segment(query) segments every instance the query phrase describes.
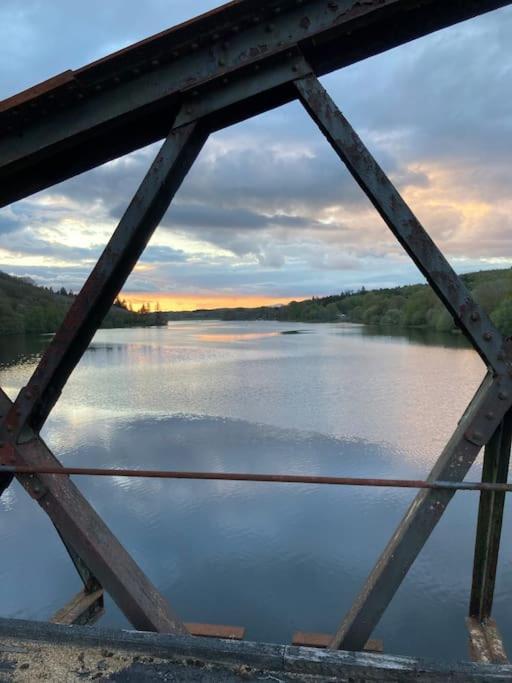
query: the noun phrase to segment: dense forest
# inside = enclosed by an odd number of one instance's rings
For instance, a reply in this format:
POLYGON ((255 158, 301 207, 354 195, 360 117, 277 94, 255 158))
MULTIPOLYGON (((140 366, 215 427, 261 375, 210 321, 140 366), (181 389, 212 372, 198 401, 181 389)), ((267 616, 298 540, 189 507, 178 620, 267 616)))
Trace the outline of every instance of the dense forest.
MULTIPOLYGON (((51 288, 39 287, 25 279, 10 276, 0 271, 0 335, 31 333, 50 333, 55 331, 63 319, 74 298, 73 293, 62 289, 55 293, 51 288)), ((122 327, 143 325, 166 324, 159 313, 149 313, 145 307, 142 313, 130 311, 122 301, 117 300, 103 322, 103 327, 122 327)))
MULTIPOLYGON (((420 284, 385 289, 348 291, 335 295, 301 301, 293 301, 286 305, 278 307, 219 309, 212 311, 196 311, 184 313, 167 313, 168 319, 179 319, 270 320, 304 322, 315 322, 346 321, 386 327, 421 327, 442 332, 450 332, 456 329, 452 318, 429 286, 420 284)), ((482 271, 463 275, 462 279, 475 298, 487 311, 498 328, 508 335, 512 335, 512 269, 482 271)))

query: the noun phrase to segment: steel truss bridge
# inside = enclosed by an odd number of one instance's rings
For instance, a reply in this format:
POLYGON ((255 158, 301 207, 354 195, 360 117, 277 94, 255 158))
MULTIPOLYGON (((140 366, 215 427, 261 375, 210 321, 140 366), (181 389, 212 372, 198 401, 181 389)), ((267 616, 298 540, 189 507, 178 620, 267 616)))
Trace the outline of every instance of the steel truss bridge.
POLYGON ((483 486, 474 485, 480 494, 473 577, 468 613, 472 658, 485 662, 505 662, 506 658, 491 613, 508 472, 512 431, 512 345, 492 324, 345 117, 319 81, 318 77, 442 28, 509 4, 503 0, 237 0, 75 71, 68 71, 0 103, 0 207, 159 140, 165 140, 102 254, 28 382, 13 402, 0 389, 0 495, 15 477, 50 518, 67 549, 85 588, 56 618, 63 623, 86 623, 99 616, 105 589, 137 630, 176 634, 230 635, 219 628, 184 623, 84 498, 39 433, 70 376, 211 133, 294 100, 298 99, 402 246, 435 291, 486 366, 487 374, 425 482, 415 482, 419 491, 335 633, 329 636, 304 635, 301 642, 354 651, 362 650, 402 582, 479 453, 484 447, 483 486))

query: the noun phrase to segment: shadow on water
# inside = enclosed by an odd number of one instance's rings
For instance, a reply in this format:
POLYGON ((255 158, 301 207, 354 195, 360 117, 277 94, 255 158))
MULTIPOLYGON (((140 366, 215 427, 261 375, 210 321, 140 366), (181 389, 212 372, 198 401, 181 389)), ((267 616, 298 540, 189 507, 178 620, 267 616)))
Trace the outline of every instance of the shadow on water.
POLYGON ((379 338, 388 337, 398 340, 406 340, 412 343, 427 346, 435 346, 449 348, 459 348, 464 349, 471 348, 471 345, 462 333, 444 333, 422 328, 405 328, 383 327, 368 325, 360 325, 360 333, 362 337, 379 338))
POLYGON ((0 367, 7 367, 15 365, 21 362, 35 361, 39 358, 51 339, 51 335, 12 335, 4 336, 0 335, 0 367))

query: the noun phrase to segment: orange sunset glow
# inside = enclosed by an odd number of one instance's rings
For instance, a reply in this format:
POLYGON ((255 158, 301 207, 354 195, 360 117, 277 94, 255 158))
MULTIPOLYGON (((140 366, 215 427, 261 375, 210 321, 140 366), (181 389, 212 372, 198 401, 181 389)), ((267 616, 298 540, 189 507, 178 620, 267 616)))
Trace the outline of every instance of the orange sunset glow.
POLYGON ((143 304, 150 304, 152 311, 158 303, 162 311, 183 311, 199 309, 211 309, 229 307, 255 307, 267 305, 286 304, 291 298, 286 296, 276 297, 253 295, 232 296, 224 294, 210 293, 201 294, 158 292, 122 292, 120 296, 136 310, 143 304))

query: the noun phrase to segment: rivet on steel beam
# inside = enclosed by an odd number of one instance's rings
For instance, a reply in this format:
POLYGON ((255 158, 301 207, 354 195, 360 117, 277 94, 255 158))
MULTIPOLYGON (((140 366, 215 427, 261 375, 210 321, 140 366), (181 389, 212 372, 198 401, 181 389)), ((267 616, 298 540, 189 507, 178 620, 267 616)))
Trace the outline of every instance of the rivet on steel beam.
POLYGON ((275 14, 279 14, 281 11, 281 7, 277 6, 279 7, 275 7, 273 11, 274 11, 275 14))
POLYGON ((493 420, 495 416, 494 412, 490 411, 486 413, 486 418, 489 420, 493 420))
POLYGON ((223 84, 227 84, 229 83, 229 79, 226 77, 225 76, 222 80, 223 84))
POLYGON ((151 62, 152 66, 155 67, 159 66, 160 64, 160 60, 158 59, 153 59, 151 62))
POLYGON ((474 432, 473 432, 472 436, 475 441, 481 441, 483 440, 483 436, 481 432, 476 431, 474 432))
POLYGON ((508 399, 508 393, 503 391, 500 391, 498 394, 498 398, 501 400, 505 400, 508 399))
POLYGON ((470 319, 474 322, 478 321, 480 318, 479 314, 477 311, 473 311, 470 316, 470 319))
POLYGON ((223 66, 225 66, 225 60, 222 58, 221 57, 218 61, 218 65, 222 67, 223 66))
POLYGON ((483 336, 484 340, 488 341, 492 340, 492 334, 488 331, 483 334, 483 336))

